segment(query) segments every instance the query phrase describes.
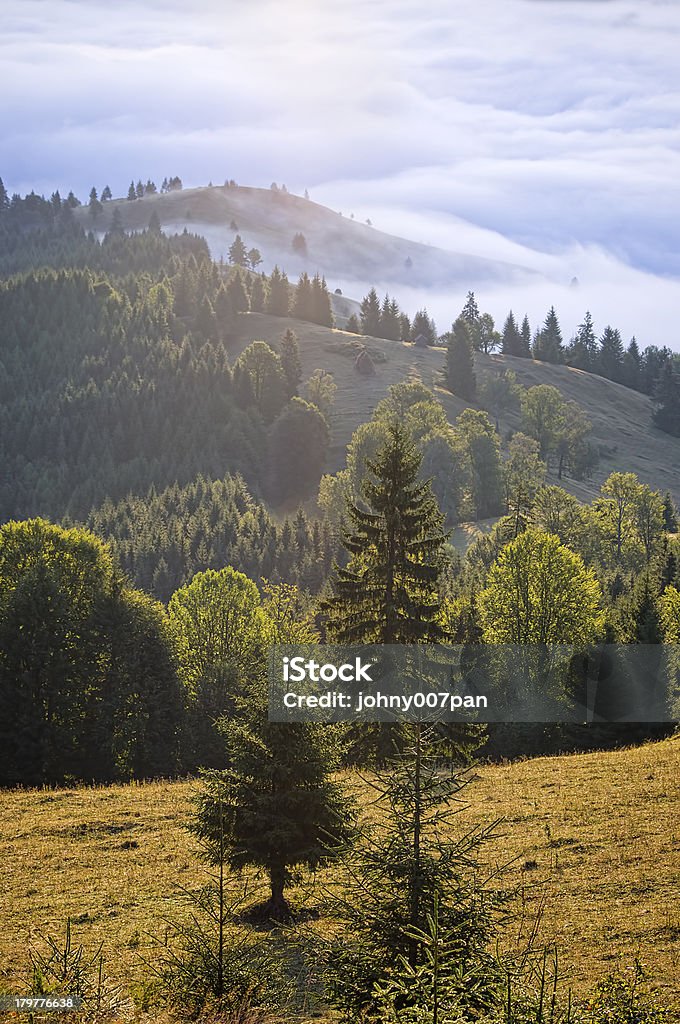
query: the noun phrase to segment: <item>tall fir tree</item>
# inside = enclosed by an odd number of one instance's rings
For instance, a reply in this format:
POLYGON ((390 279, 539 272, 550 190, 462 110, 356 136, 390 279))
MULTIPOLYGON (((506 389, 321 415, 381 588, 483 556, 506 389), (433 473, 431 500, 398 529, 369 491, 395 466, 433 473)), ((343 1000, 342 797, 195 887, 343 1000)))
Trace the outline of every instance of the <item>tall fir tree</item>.
POLYGON ((596 365, 598 374, 608 379, 617 382, 622 382, 624 363, 624 354, 623 345, 619 331, 607 325, 600 340, 600 346, 596 365))
POLYGON ((286 380, 287 392, 289 399, 298 394, 300 384, 302 380, 302 372, 297 334, 288 328, 283 336, 280 346, 281 365, 286 380))
POLYGON ((583 322, 578 327, 575 335, 568 349, 567 356, 567 362, 574 367, 591 372, 595 370, 597 355, 597 342, 590 312, 586 312, 583 322))
POLYGON ((361 489, 367 508, 350 503, 347 510, 350 527, 342 542, 351 558, 346 568, 336 567, 332 584, 334 593, 322 604, 328 636, 333 642, 399 644, 439 641, 444 634, 437 622, 439 608, 438 582, 445 565, 443 519, 429 485, 418 481, 421 457, 401 424, 393 423, 389 428, 387 441, 374 459, 365 462, 370 475, 363 480, 361 489))
POLYGON ((380 305, 377 293, 374 287, 369 292, 362 301, 360 308, 360 316, 361 330, 362 334, 375 337, 380 336, 380 305))
POLYGON ((510 310, 504 324, 502 335, 502 352, 506 355, 518 356, 522 355, 522 339, 512 310, 510 310))
POLYGON ((551 307, 546 317, 543 328, 539 331, 534 342, 533 355, 535 359, 552 363, 559 363, 564 361, 564 353, 562 335, 558 319, 554 307, 551 307))
POLYGON ((474 370, 473 347, 468 323, 461 315, 453 325, 447 341, 446 374, 448 388, 454 394, 467 400, 472 400, 476 392, 476 378, 474 370))

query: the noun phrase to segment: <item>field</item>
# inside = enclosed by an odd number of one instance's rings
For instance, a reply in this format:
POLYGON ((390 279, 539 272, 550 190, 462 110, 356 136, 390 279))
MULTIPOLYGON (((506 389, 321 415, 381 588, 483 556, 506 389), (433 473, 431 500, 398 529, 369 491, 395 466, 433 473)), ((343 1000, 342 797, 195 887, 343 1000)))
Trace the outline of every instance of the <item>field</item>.
MULTIPOLYGON (((518 916, 503 938, 507 947, 528 934, 542 905, 538 941, 557 943, 564 983, 583 993, 615 967, 631 965, 637 956, 648 966, 662 995, 679 1000, 677 968, 680 957, 680 735, 662 742, 620 751, 535 759, 511 764, 481 766, 467 792, 469 806, 456 818, 461 829, 503 818, 497 838, 486 848, 485 860, 490 868, 510 862, 504 883, 522 887, 516 906, 518 916)), ((196 889, 205 878, 194 840, 185 829, 195 782, 157 782, 139 785, 0 793, 0 890, 3 895, 3 926, 0 932, 0 990, 26 992, 27 945, 41 934, 60 934, 71 915, 75 940, 93 950, 103 940, 108 974, 132 990, 146 974, 140 955, 149 956, 147 933, 163 935, 164 919, 180 916, 186 911, 181 889, 196 889)), ((296 895, 314 904, 314 893, 296 895)))
MULTIPOLYGON (((234 346, 235 355, 251 341, 260 338, 276 346, 288 326, 298 335, 304 379, 319 367, 333 374, 338 389, 331 417, 331 446, 328 471, 335 472, 344 465, 346 446, 356 428, 370 418, 375 407, 391 385, 406 379, 419 379, 435 391, 451 422, 467 405, 441 387, 445 356, 444 349, 425 348, 379 339, 368 339, 294 320, 284 320, 262 314, 240 314, 234 346), (374 355, 375 376, 363 377, 353 368, 357 345, 365 342, 374 355)), ((652 405, 650 398, 613 382, 573 368, 506 356, 475 354, 477 381, 504 368, 513 369, 521 386, 528 387, 544 383, 557 387, 566 399, 574 400, 583 408, 592 424, 591 440, 599 450, 600 460, 590 480, 580 482, 565 478, 559 483, 583 501, 591 501, 608 475, 615 471, 636 473, 641 481, 665 493, 668 489, 680 503, 680 440, 654 428, 651 423, 652 405)), ((501 435, 521 428, 519 413, 515 412, 500 420, 501 435)), ((554 473, 549 482, 558 482, 554 473)))

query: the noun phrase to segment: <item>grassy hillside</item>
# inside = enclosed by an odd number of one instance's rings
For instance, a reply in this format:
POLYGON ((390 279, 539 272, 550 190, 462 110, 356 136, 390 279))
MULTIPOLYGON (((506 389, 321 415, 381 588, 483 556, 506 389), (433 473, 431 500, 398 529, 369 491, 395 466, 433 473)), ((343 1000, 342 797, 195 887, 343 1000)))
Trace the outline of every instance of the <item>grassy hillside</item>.
MULTIPOLYGON (((332 419, 332 446, 329 459, 329 470, 335 471, 344 465, 345 449, 353 431, 370 417, 373 409, 392 384, 411 377, 418 378, 435 390, 450 419, 454 419, 467 404, 440 387, 445 356, 444 349, 423 349, 382 339, 359 339, 354 335, 297 321, 282 320, 261 314, 241 314, 237 330, 237 352, 257 337, 276 345, 287 327, 291 327, 299 337, 304 378, 319 367, 333 374, 338 388, 332 419), (353 369, 356 347, 365 341, 374 356, 375 376, 363 377, 353 369)), ((582 500, 590 500, 610 473, 616 471, 636 473, 642 481, 663 492, 670 489, 677 502, 680 498, 680 440, 654 428, 651 422, 652 404, 649 397, 602 378, 576 369, 507 356, 476 353, 477 381, 506 367, 512 368, 523 387, 546 384, 556 386, 563 396, 580 404, 593 424, 592 439, 600 451, 600 462, 591 479, 584 482, 563 479, 560 483, 582 500)), ((520 428, 519 414, 513 413, 500 421, 501 434, 520 428)))
MULTIPOLYGON (((419 288, 462 286, 489 281, 518 283, 539 279, 535 272, 509 263, 436 248, 391 235, 351 219, 349 210, 344 216, 317 203, 284 192, 248 187, 204 187, 147 196, 137 201, 117 200, 106 204, 104 211, 94 223, 95 230, 107 231, 114 209, 119 209, 125 230, 139 230, 147 227, 153 211, 157 214, 165 231, 188 230, 205 236, 215 259, 225 256, 237 232, 231 227, 233 221, 248 247, 258 246, 264 259, 263 269, 269 270, 276 262, 294 276, 304 270, 325 273, 333 289, 339 281, 361 282, 364 292, 372 282, 386 281, 419 288), (293 234, 303 232, 307 243, 306 254, 295 253, 291 246, 293 234)), ((86 207, 77 214, 88 231, 93 223, 86 207)), ((457 245, 455 236, 451 239, 452 249, 457 245)))
MULTIPOLYGON (((508 947, 529 933, 541 905, 539 942, 557 942, 565 982, 581 993, 615 967, 630 964, 638 955, 652 970, 664 995, 677 997, 677 965, 680 954, 680 909, 677 898, 680 875, 680 788, 680 737, 634 749, 530 760, 509 765, 483 766, 467 792, 469 804, 457 820, 459 829, 504 818, 497 838, 485 851, 489 868, 512 861, 505 882, 522 887, 516 906, 517 917, 503 939, 508 947)), ((0 890, 3 894, 3 926, 0 932, 0 989, 20 991, 25 988, 27 942, 40 934, 61 932, 68 915, 73 916, 74 939, 92 948, 104 940, 109 974, 130 987, 145 974, 139 954, 148 955, 147 932, 163 935, 164 919, 184 912, 180 888, 197 889, 205 876, 196 856, 195 843, 183 827, 189 814, 194 782, 158 783, 103 788, 0 793, 0 890)))

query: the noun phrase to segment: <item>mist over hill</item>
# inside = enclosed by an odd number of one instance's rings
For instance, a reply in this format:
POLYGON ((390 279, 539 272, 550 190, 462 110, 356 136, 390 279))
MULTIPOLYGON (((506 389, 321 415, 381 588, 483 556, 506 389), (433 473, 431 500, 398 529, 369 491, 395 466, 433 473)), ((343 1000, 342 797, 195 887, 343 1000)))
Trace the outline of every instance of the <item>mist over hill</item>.
POLYGON ((277 264, 293 279, 303 272, 324 274, 332 292, 339 287, 345 296, 358 300, 372 287, 395 296, 410 316, 425 306, 443 332, 459 312, 468 290, 474 290, 483 306, 501 325, 510 308, 521 317, 526 311, 534 328, 541 324, 550 306, 555 306, 568 338, 589 309, 599 332, 609 323, 618 328, 625 340, 635 335, 642 348, 649 343, 677 349, 680 344, 672 326, 671 310, 677 306, 678 282, 672 277, 664 278, 627 265, 599 247, 574 242, 566 252, 540 252, 457 218, 391 217, 391 223, 404 223, 399 235, 386 232, 367 215, 362 221, 349 210, 335 210, 277 187, 255 188, 230 184, 156 193, 133 201, 113 200, 93 223, 86 207, 77 212, 82 225, 101 234, 107 230, 116 209, 125 230, 143 230, 155 211, 165 232, 189 230, 205 237, 214 260, 225 259, 237 232, 248 248, 257 247, 262 255, 261 271, 269 272, 277 264), (298 232, 304 235, 306 250, 294 251, 291 241, 298 232), (436 245, 408 239, 404 233, 436 240, 436 245))

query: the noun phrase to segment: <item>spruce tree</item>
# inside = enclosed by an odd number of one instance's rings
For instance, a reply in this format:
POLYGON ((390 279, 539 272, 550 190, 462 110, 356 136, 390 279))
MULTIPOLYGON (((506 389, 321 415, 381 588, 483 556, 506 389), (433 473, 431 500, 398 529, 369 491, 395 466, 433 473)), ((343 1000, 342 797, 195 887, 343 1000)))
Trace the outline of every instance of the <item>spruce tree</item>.
POLYGON ((505 322, 502 334, 502 351, 504 355, 518 356, 522 354, 522 338, 518 329, 512 310, 510 310, 505 322))
POLYGON ((559 363, 564 361, 564 352, 561 331, 555 309, 551 307, 546 317, 543 328, 537 334, 533 348, 533 355, 535 359, 553 363, 559 363))
POLYGON ((578 326, 576 333, 568 349, 567 360, 570 366, 591 372, 595 369, 597 354, 597 342, 590 312, 586 312, 583 323, 578 326))
POLYGON ((269 293, 267 297, 266 308, 267 313, 274 316, 287 317, 289 314, 291 302, 291 288, 287 277, 285 273, 281 272, 277 265, 272 270, 269 281, 269 293))
POLYGON ((367 508, 350 503, 347 510, 350 526, 342 542, 351 557, 346 568, 336 567, 332 585, 334 594, 321 605, 327 619, 327 634, 333 642, 350 644, 359 643, 399 644, 436 642, 444 636, 437 620, 439 608, 438 581, 444 567, 444 547, 447 535, 443 531, 443 519, 429 485, 418 481, 421 457, 401 425, 393 423, 389 428, 387 441, 374 459, 366 462, 370 475, 362 482, 361 491, 367 508))
POLYGON ((623 370, 624 352, 620 332, 608 325, 605 329, 600 340, 600 347, 596 364, 597 372, 602 376, 612 381, 621 382, 623 377, 623 370))
POLYGON ((467 321, 461 316, 456 320, 448 337, 447 350, 446 370, 447 386, 452 393, 466 400, 472 400, 476 392, 476 378, 474 370, 473 348, 467 321))
POLYGON ((654 400, 657 406, 653 416, 654 425, 665 432, 675 436, 680 436, 680 376, 675 370, 672 362, 668 359, 664 364, 659 375, 654 394, 654 400))
POLYGON ((520 334, 520 350, 517 354, 522 357, 527 358, 531 358, 531 331, 528 317, 525 313, 522 324, 520 334))
POLYGON ((286 380, 288 398, 297 395, 302 378, 302 372, 297 334, 288 328, 283 336, 280 347, 281 366, 286 380))
POLYGON ((360 314, 361 330, 362 334, 376 337, 380 337, 380 305, 375 288, 372 288, 362 301, 360 308, 360 314))

